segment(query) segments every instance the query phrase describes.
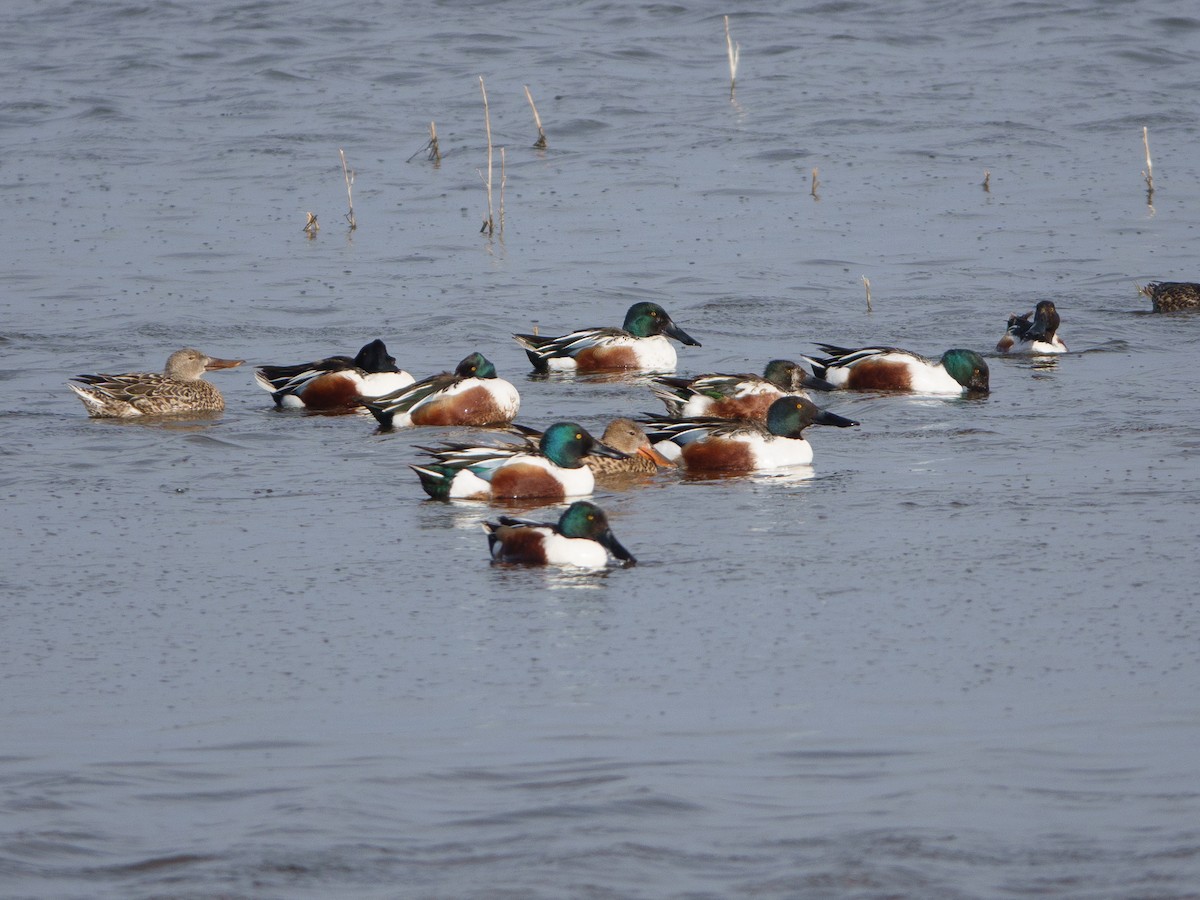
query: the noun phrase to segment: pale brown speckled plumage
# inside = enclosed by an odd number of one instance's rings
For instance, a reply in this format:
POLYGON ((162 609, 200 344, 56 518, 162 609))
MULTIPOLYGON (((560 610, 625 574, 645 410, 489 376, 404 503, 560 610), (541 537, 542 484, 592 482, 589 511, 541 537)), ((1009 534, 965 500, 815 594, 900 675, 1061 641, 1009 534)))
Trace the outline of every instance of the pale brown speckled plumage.
POLYGON ((654 450, 643 428, 631 419, 619 418, 614 420, 607 426, 601 439, 603 443, 628 455, 626 459, 620 459, 587 455, 583 461, 596 476, 642 474, 654 474, 662 467, 674 467, 675 464, 654 450))
POLYGON ((1200 309, 1200 283, 1182 282, 1152 282, 1139 288, 1139 292, 1150 298, 1155 312, 1173 312, 1183 310, 1200 309))
POLYGON ((216 387, 202 378, 207 370, 236 367, 244 361, 213 358, 193 348, 186 348, 171 354, 162 373, 89 374, 77 376, 69 386, 81 399, 90 417, 113 418, 128 418, 151 415, 173 415, 200 412, 216 412, 224 409, 224 401, 216 387))

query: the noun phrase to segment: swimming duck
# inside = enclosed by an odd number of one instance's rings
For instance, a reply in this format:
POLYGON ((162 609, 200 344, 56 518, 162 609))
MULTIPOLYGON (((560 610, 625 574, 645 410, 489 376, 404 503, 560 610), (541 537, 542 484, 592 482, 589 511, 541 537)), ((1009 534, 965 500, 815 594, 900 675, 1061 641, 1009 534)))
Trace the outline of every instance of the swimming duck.
POLYGON ((1200 283, 1180 282, 1152 282, 1139 288, 1139 292, 1150 298, 1155 312, 1170 312, 1200 308, 1200 283))
POLYGON ((803 437, 803 430, 813 424, 847 427, 858 426, 858 422, 820 409, 806 397, 791 395, 776 399, 769 408, 764 422, 745 420, 738 421, 705 417, 677 420, 666 416, 652 416, 650 422, 650 439, 655 442, 669 441, 679 445, 684 466, 690 471, 721 471, 744 474, 810 464, 813 458, 812 447, 803 437))
POLYGON ((162 373, 90 374, 80 375, 71 380, 81 383, 68 385, 84 403, 89 416, 103 418, 129 418, 154 415, 173 415, 224 410, 224 400, 217 388, 202 378, 206 371, 236 367, 242 364, 243 360, 213 358, 194 348, 185 348, 171 354, 162 373))
POLYGON ((498 522, 485 522, 483 526, 488 535, 489 550, 494 562, 601 568, 607 564, 609 554, 631 566, 637 560, 613 535, 605 514, 597 505, 587 501, 575 501, 563 512, 557 524, 538 523, 530 520, 501 516, 498 522))
POLYGON ((669 371, 674 369, 677 361, 676 351, 667 338, 673 338, 684 345, 701 346, 698 342, 677 326, 662 307, 652 302, 639 302, 630 307, 621 328, 601 327, 578 330, 559 337, 545 337, 529 334, 514 334, 514 339, 524 348, 536 372, 541 373, 552 371, 587 372, 622 370, 669 371))
POLYGON ((257 383, 270 393, 279 408, 303 408, 322 411, 353 408, 360 397, 374 398, 415 383, 413 376, 399 368, 382 340, 376 339, 361 348, 355 357, 333 356, 314 362, 283 366, 263 366, 258 368, 255 375, 257 383))
POLYGON ((972 350, 952 349, 945 352, 939 360, 933 361, 910 351, 889 347, 871 347, 849 349, 827 344, 818 344, 829 358, 811 359, 815 374, 842 389, 869 391, 903 391, 938 394, 961 394, 967 392, 989 392, 989 369, 982 357, 972 350))
POLYGON ((466 356, 452 372, 438 374, 392 392, 360 402, 376 419, 384 430, 396 427, 421 426, 486 426, 510 423, 519 409, 520 399, 516 388, 509 382, 498 377, 494 365, 478 352, 466 356))
POLYGON ((1013 315, 1009 318, 1006 332, 999 341, 996 347, 997 351, 1004 353, 1054 354, 1067 352, 1067 347, 1057 333, 1060 323, 1060 318, 1054 303, 1048 299, 1038 302, 1034 311, 1019 316, 1013 315))
POLYGON ((767 363, 762 376, 751 374, 706 374, 692 378, 668 376, 657 377, 652 381, 651 390, 666 405, 669 415, 676 418, 704 416, 719 418, 763 420, 771 404, 777 399, 790 394, 805 396, 805 387, 826 392, 835 388, 832 384, 809 373, 801 365, 789 360, 776 359, 767 363))
MULTIPOLYGON (((606 427, 601 438, 601 443, 624 454, 623 458, 592 455, 585 456, 583 460, 596 477, 656 474, 661 468, 673 468, 676 464, 653 447, 644 429, 637 422, 627 418, 618 418, 611 421, 606 427)), ((513 430, 525 439, 531 449, 536 449, 543 432, 523 426, 513 426, 513 430)))
POLYGON ((624 454, 597 441, 580 425, 569 421, 552 424, 540 437, 536 449, 528 442, 489 447, 458 443, 447 444, 440 448, 420 448, 434 455, 434 463, 410 466, 417 474, 426 493, 434 499, 508 499, 531 498, 562 499, 590 494, 595 487, 594 473, 584 462, 588 454, 624 458, 624 454))

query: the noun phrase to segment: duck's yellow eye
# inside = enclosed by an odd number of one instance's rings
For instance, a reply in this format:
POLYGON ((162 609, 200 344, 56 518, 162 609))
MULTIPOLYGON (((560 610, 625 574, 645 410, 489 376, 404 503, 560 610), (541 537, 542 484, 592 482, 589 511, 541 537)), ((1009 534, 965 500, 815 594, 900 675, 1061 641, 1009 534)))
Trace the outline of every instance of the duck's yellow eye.
POLYGON ((575 435, 575 439, 578 440, 582 440, 583 435, 582 434, 577 432, 575 435))

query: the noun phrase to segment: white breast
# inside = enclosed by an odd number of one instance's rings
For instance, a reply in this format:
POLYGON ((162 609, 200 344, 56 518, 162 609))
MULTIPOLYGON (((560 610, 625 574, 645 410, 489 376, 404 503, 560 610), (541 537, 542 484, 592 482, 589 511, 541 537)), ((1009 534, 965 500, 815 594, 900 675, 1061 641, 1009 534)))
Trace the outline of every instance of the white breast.
POLYGON ((810 464, 814 458, 811 445, 802 438, 788 438, 775 435, 762 436, 756 434, 750 438, 757 471, 810 464))

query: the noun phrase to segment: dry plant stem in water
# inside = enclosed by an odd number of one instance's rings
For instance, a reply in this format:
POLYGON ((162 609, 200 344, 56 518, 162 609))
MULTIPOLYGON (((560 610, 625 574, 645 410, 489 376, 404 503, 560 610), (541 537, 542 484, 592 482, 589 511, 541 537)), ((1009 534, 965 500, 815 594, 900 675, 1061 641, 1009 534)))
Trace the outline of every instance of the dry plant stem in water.
POLYGON ((486 188, 488 212, 479 233, 486 233, 490 236, 494 233, 495 229, 493 207, 493 189, 492 185, 493 167, 493 148, 490 124, 490 115, 486 91, 483 76, 479 76, 479 82, 483 99, 487 140, 487 173, 484 179, 486 188))
POLYGON ((356 230, 356 220, 354 212, 352 194, 352 187, 354 180, 354 172, 348 169, 343 148, 339 151, 348 197, 348 204, 349 210, 346 216, 351 231, 356 230))
POLYGON ((869 278, 866 275, 861 276, 863 284, 864 284, 866 293, 866 304, 868 313, 872 312, 872 300, 870 282, 869 278))
POLYGON ((303 230, 310 239, 315 238, 320 226, 317 219, 317 215, 310 211, 307 214, 307 220, 303 230))
POLYGON ((738 64, 740 59, 740 45, 733 42, 730 34, 729 23, 729 15, 724 16, 725 33, 730 73, 730 97, 733 97, 736 85, 736 80, 738 64))
POLYGON ((1148 137, 1148 126, 1143 126, 1143 142, 1145 151, 1146 169, 1142 172, 1147 188, 1147 204, 1151 206, 1154 190, 1152 168, 1152 162, 1149 148, 1148 137))
POLYGON ((539 114, 531 94, 529 87, 525 84, 524 88, 525 94, 532 110, 539 136, 533 147, 536 149, 544 150, 548 146, 546 137, 539 114))
POLYGON ((504 200, 506 181, 506 162, 505 147, 500 147, 501 165, 500 191, 499 206, 499 223, 498 230, 501 237, 503 236, 505 215, 504 200))
POLYGON ((428 160, 434 163, 436 168, 440 163, 441 157, 435 123, 431 121, 429 126, 430 140, 419 150, 410 156, 406 162, 409 162, 421 153, 426 153, 428 160))
POLYGON ((985 169, 984 178, 982 185, 983 191, 986 193, 990 193, 990 171, 985 169))
POLYGON ((818 168, 814 167, 811 172, 811 196, 815 199, 819 199, 818 193, 817 193, 819 185, 818 172, 818 168))

